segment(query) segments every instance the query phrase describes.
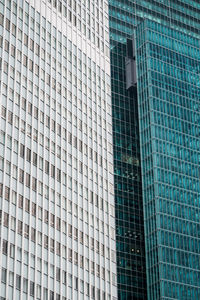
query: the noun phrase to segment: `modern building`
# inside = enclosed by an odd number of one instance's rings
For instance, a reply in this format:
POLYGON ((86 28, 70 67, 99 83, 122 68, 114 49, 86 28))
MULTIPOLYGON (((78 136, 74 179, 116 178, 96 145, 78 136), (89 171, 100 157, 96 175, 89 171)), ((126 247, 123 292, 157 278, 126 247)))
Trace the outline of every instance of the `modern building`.
POLYGON ((198 39, 181 31, 150 20, 146 20, 136 29, 136 50, 138 95, 142 169, 143 193, 147 275, 148 299, 200 299, 200 225, 199 221, 200 205, 200 182, 199 178, 200 172, 200 35, 198 39))
POLYGON ((137 96, 135 88, 131 86, 128 88, 126 80, 126 66, 128 55, 127 41, 132 38, 134 30, 135 19, 133 1, 115 1, 109 0, 110 36, 111 70, 112 105, 113 127, 114 176, 115 188, 116 230, 117 256, 118 296, 118 300, 130 300, 134 299, 141 300, 145 300, 147 296, 146 283, 145 249, 144 240, 144 224, 143 213, 142 190, 140 154, 138 109, 137 102, 137 96))
MULTIPOLYGON (((138 0, 125 2, 110 0, 110 18, 111 62, 114 150, 115 187, 118 278, 118 293, 119 299, 147 299, 151 300, 162 299, 200 299, 200 230, 199 226, 200 196, 199 168, 200 162, 200 1, 174 1, 138 0), (141 158, 141 167, 138 163, 138 173, 142 173, 142 190, 144 221, 144 233, 142 227, 142 212, 138 215, 138 209, 131 209, 135 204, 135 186, 134 181, 130 182, 129 192, 134 191, 131 202, 125 202, 125 184, 130 177, 129 172, 130 166, 135 160, 134 155, 123 165, 124 156, 131 153, 127 142, 131 136, 135 149, 132 153, 137 153, 141 158), (145 274, 138 274, 137 263, 142 261, 144 270, 144 254, 131 253, 133 242, 133 232, 138 225, 141 237, 145 236, 146 273, 147 281, 147 296, 145 296, 145 274), (138 133, 139 125, 140 137, 134 140, 138 133), (143 286, 143 294, 139 288, 139 284, 143 286), (132 260, 132 264, 125 263, 132 260), (121 192, 123 197, 118 197, 121 192)), ((141 196, 138 201, 140 207, 141 196)), ((141 185, 141 180, 137 183, 141 185)))
POLYGON ((112 132, 108 15, 108 5, 106 1, 90 1, 0 0, 0 217, 0 263, 1 269, 0 300, 40 299, 45 300, 97 299, 112 300, 117 299, 116 274, 116 252, 114 207, 112 132))

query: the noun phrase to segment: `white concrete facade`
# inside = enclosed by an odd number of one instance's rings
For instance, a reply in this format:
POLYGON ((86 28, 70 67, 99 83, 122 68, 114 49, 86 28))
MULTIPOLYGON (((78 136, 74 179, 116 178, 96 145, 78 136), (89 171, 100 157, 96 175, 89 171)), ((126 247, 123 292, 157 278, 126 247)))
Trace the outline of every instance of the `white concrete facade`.
POLYGON ((108 1, 82 1, 30 0, 29 2, 21 0, 0 0, 0 208, 1 220, 0 231, 1 236, 0 253, 1 279, 0 300, 17 300, 34 299, 51 300, 104 299, 113 300, 117 299, 116 258, 113 182, 112 121, 111 113, 109 44, 108 31, 108 1))

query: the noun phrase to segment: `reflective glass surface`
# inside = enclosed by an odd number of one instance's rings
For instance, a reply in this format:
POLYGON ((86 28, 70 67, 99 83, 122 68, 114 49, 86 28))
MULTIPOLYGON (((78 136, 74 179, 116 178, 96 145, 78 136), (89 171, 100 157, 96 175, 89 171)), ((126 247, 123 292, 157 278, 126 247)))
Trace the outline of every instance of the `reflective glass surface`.
POLYGON ((136 30, 137 63, 138 81, 138 94, 142 171, 146 250, 148 295, 149 299, 200 299, 200 227, 199 223, 200 205, 200 183, 199 179, 200 149, 200 81, 199 75, 200 69, 200 57, 199 40, 180 32, 147 19, 136 30))
POLYGON ((126 89, 125 64, 125 58, 127 55, 126 40, 132 36, 135 20, 129 8, 133 6, 129 0, 125 3, 117 1, 110 2, 110 32, 111 54, 112 105, 113 121, 114 164, 114 168, 116 220, 117 259, 118 283, 118 300, 146 299, 146 282, 145 259, 144 232, 141 175, 139 137, 137 98, 133 91, 126 89))
MULTIPOLYGON (((131 228, 137 227, 141 235, 142 244, 144 248, 143 234, 143 213, 141 205, 141 179, 138 180, 138 188, 137 207, 139 207, 139 218, 134 219, 138 214, 134 205, 132 211, 130 207, 135 201, 130 200, 128 206, 124 205, 125 193, 124 181, 126 173, 120 169, 123 161, 123 168, 129 175, 128 158, 124 164, 123 160, 129 152, 128 141, 132 141, 134 157, 139 158, 139 144, 142 143, 141 152, 143 167, 143 185, 154 185, 154 174, 168 180, 168 188, 171 184, 172 176, 176 186, 183 184, 187 186, 189 197, 193 197, 190 191, 190 184, 197 186, 197 180, 193 184, 193 172, 199 173, 197 166, 199 162, 195 156, 199 146, 194 138, 199 119, 189 112, 192 106, 196 114, 199 110, 198 101, 193 99, 199 93, 196 89, 198 84, 199 76, 196 71, 199 63, 195 60, 198 56, 197 50, 188 50, 187 44, 199 49, 200 24, 200 2, 193 0, 133 0, 129 1, 109 0, 110 38, 111 58, 112 96, 114 146, 115 162, 114 160, 115 172, 116 216, 118 254, 118 289, 119 299, 146 299, 145 288, 145 273, 144 254, 137 256, 127 251, 130 242, 128 238, 122 241, 119 232, 123 232, 127 225, 131 228), (141 130, 145 130, 144 136, 149 142, 144 143, 142 134, 138 139, 137 97, 126 90, 125 63, 127 39, 131 39, 138 25, 142 23, 144 19, 163 25, 166 30, 162 48, 157 43, 159 39, 158 34, 152 33, 152 37, 155 41, 154 45, 138 51, 142 51, 138 57, 138 65, 143 62, 142 69, 146 66, 145 70, 140 70, 138 86, 139 104, 145 96, 145 100, 139 111, 144 115, 140 121, 141 130), (159 100, 154 104, 160 112, 152 115, 156 122, 166 122, 165 126, 172 126, 165 132, 148 122, 150 107, 150 93, 154 93, 159 100), (126 274, 130 274, 129 266, 122 265, 120 259, 125 256, 132 260, 140 258, 143 272, 137 274, 133 265, 131 278, 126 274), (152 150, 153 145, 166 153, 173 151, 181 154, 177 160, 165 158, 161 155, 156 155, 155 162, 152 150), (177 95, 178 101, 174 108, 167 99, 171 99, 173 91, 177 95), (137 293, 138 285, 134 283, 143 282, 142 294, 137 293), (152 132, 159 135, 159 141, 152 139, 152 132), (150 90, 146 87, 150 84, 158 87, 150 90), (152 52, 157 58, 147 59, 152 52), (190 131, 190 135, 185 138, 183 132, 190 131), (166 164, 168 170, 173 169, 172 173, 163 170, 166 164), (158 173, 154 172, 154 167, 159 165, 158 173), (196 152, 189 153, 193 148, 196 144, 196 152), (169 41, 168 35, 173 36, 173 42, 169 41), (184 100, 178 96, 180 89, 184 100), (124 277, 128 281, 130 285, 124 284, 124 277), (193 168, 193 162, 196 158, 196 168, 193 168), (180 48, 185 49, 180 57, 180 48), (181 143, 185 144, 187 139, 187 146, 181 147, 181 143), (162 101, 160 100, 161 86, 162 88, 162 101), (180 122, 179 118, 183 117, 184 123, 180 122), (177 128, 175 134, 171 128, 177 128), (169 139, 169 143, 165 143, 165 139, 169 139), (179 171, 183 177, 179 178, 179 171), (135 220, 128 223, 128 219, 135 220), (151 65, 152 71, 148 71, 151 65), (185 105, 185 109, 180 107, 185 105), (168 49, 169 45, 173 48, 168 49), (144 174, 144 165, 146 170, 144 174), (154 68, 158 68, 157 72, 154 68)), ((148 206, 144 205, 144 211, 149 210, 149 216, 145 216, 146 248, 148 254, 149 244, 155 245, 158 238, 156 229, 161 227, 160 222, 173 222, 165 217, 165 219, 153 216, 159 219, 158 223, 152 222, 150 215, 156 213, 156 207, 154 189, 143 190, 143 198, 147 200, 147 194, 152 200, 148 206)), ((154 271, 148 266, 157 259, 158 253, 153 251, 151 256, 147 255, 146 261, 148 280, 148 286, 151 285, 151 292, 148 299, 156 299, 160 294, 160 288, 174 291, 174 285, 164 287, 164 283, 158 284, 153 290, 156 280, 160 280, 160 274, 173 271, 175 269, 162 269, 160 264, 154 267, 154 271)), ((173 196, 163 183, 155 188, 164 195, 166 199, 173 196)), ((177 295, 177 299, 189 299, 193 293, 187 284, 188 295, 183 292, 177 295)), ((145 43, 147 37, 144 32, 136 36, 137 43, 145 43)), ((181 217, 185 216, 182 206, 178 208, 171 208, 175 218, 177 209, 181 217)), ((177 188, 173 197, 174 201, 184 198, 177 188)), ((187 239, 180 240, 181 246, 187 244, 190 251, 190 238, 187 239)), ((168 199, 164 205, 166 211, 170 205, 168 199)), ((140 175, 140 163, 135 167, 140 175)), ((129 199, 135 199, 135 195, 129 193, 129 199)), ((189 277, 182 271, 182 278, 189 277)), ((164 297, 175 299, 174 295, 164 297)), ((135 179, 130 184, 133 188, 135 179)), ((190 212, 190 219, 195 213, 190 212)), ((200 295, 193 295, 199 299, 200 295)), ((171 239, 170 235, 164 238, 171 239)), ((195 248, 199 250, 195 243, 195 248)), ((182 286, 183 291, 186 287, 182 286)))

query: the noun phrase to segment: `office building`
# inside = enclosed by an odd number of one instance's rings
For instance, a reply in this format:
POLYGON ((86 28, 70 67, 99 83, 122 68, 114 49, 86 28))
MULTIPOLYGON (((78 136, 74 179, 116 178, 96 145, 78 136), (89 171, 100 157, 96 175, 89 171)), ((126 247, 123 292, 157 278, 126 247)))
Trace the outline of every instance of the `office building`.
MULTIPOLYGON (((122 258, 134 257, 130 253, 133 235, 128 239, 126 234, 127 222, 130 210, 118 196, 121 180, 124 184, 123 175, 117 166, 122 164, 124 156, 118 152, 129 153, 128 143, 125 149, 122 145, 125 124, 127 129, 139 127, 140 135, 138 144, 134 143, 135 147, 140 144, 136 152, 140 151, 141 163, 144 222, 147 287, 147 299, 200 299, 199 265, 200 251, 199 245, 200 239, 199 223, 200 191, 199 173, 200 143, 200 105, 199 101, 200 97, 200 5, 199 1, 155 1, 151 0, 122 2, 110 0, 110 26, 112 78, 113 124, 114 136, 119 135, 122 146, 118 145, 118 140, 114 138, 114 154, 116 218, 118 273, 118 291, 119 299, 146 299, 134 293, 130 294, 130 290, 138 291, 137 284, 142 283, 141 274, 138 278, 137 266, 121 265, 122 258), (124 100, 126 103, 128 119, 123 112, 124 100), (138 116, 130 110, 138 105, 138 116), (126 248, 122 246, 124 242, 127 246, 126 248), (131 100, 129 93, 133 93, 131 100)), ((136 209, 131 215, 133 220, 139 213, 136 209)), ((135 222, 129 222, 129 226, 135 230, 135 222)), ((135 219, 137 224, 142 229, 141 220, 135 219)), ((136 130, 131 130, 131 135, 135 135, 136 130)), ((142 258, 134 256, 140 262, 142 258)), ((128 166, 124 172, 128 173, 128 166)))
POLYGON ((112 300, 117 299, 116 274, 116 253, 114 207, 112 131, 108 18, 108 5, 106 1, 90 1, 0 0, 0 189, 0 253, 1 279, 0 300, 20 300, 35 299, 50 300, 105 299, 112 300))
POLYGON ((146 277, 143 212, 141 172, 139 134, 139 126, 137 100, 136 90, 131 86, 127 89, 126 74, 126 65, 128 56, 127 41, 133 37, 135 16, 133 12, 133 1, 127 1, 125 2, 109 0, 110 46, 112 103, 113 125, 113 142, 114 164, 115 199, 116 221, 117 264, 118 288, 118 300, 146 299, 146 277))
POLYGON ((200 226, 199 222, 200 192, 199 170, 200 160, 200 79, 199 75, 200 67, 200 40, 192 36, 150 20, 146 20, 137 29, 136 37, 138 84, 139 120, 140 128, 142 169, 145 234, 147 271, 148 299, 199 299, 200 293, 200 247, 200 226))

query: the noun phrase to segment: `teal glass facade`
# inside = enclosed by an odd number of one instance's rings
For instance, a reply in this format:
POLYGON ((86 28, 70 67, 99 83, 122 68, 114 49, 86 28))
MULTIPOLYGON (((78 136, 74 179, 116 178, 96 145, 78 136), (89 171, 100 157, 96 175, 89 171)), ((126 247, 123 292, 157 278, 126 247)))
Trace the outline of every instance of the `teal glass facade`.
POLYGON ((200 151, 200 79, 199 75, 200 69, 200 40, 194 38, 183 33, 149 20, 147 20, 136 29, 137 66, 138 76, 138 94, 141 152, 142 164, 143 197, 144 207, 146 252, 147 269, 148 299, 200 299, 200 226, 199 222, 200 204, 200 183, 199 179, 200 151))
MULTIPOLYGON (((118 278, 118 291, 119 299, 187 299, 200 299, 199 260, 200 247, 199 238, 199 221, 200 189, 199 185, 200 143, 199 113, 200 109, 199 57, 200 41, 200 2, 189 0, 137 0, 129 1, 109 0, 110 30, 113 119, 115 182, 118 278), (136 217, 137 213, 134 206, 130 211, 130 204, 136 196, 130 197, 129 207, 123 204, 125 187, 119 184, 125 179, 119 167, 129 150, 128 143, 122 143, 125 136, 125 141, 132 140, 134 147, 133 153, 141 156, 142 180, 138 181, 138 203, 140 217, 129 224, 131 228, 138 227, 141 236, 146 236, 141 245, 146 248, 146 269, 148 298, 145 293, 145 273, 137 274, 134 264, 132 268, 131 279, 127 275, 130 271, 129 267, 121 265, 121 257, 127 257, 142 261, 143 272, 145 272, 144 256, 143 251, 140 257, 128 253, 122 245, 130 245, 132 241, 121 237, 122 227, 126 228, 128 216, 136 217), (137 50, 137 97, 131 92, 126 90, 125 61, 127 54, 127 41, 134 36, 137 50), (143 282, 143 295, 136 294, 138 287, 134 282, 143 282), (124 123, 126 129, 131 128, 130 132, 124 136, 124 123), (143 196, 143 209, 141 205, 141 188, 143 196), (122 284, 129 278, 129 285, 122 284), (143 212, 144 219, 145 235, 143 231, 143 212), (140 137, 138 137, 138 124, 140 128, 140 137), (139 120, 137 114, 137 102, 138 106, 139 120), (124 195, 119 199, 118 194, 124 195)), ((140 175, 140 162, 136 168, 140 175)), ((129 181, 134 188, 134 181, 129 181)), ((128 170, 128 164, 123 167, 128 170)))
POLYGON ((146 282, 145 259, 144 231, 142 193, 139 138, 139 130, 137 100, 133 90, 126 90, 125 63, 125 59, 127 55, 127 49, 126 42, 132 35, 134 28, 132 21, 134 21, 133 15, 129 12, 128 7, 133 5, 130 1, 123 4, 119 1, 110 1, 110 7, 109 11, 110 19, 111 66, 112 109, 113 119, 114 167, 116 222, 117 258, 118 286, 118 300, 146 299, 146 282))

